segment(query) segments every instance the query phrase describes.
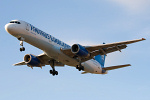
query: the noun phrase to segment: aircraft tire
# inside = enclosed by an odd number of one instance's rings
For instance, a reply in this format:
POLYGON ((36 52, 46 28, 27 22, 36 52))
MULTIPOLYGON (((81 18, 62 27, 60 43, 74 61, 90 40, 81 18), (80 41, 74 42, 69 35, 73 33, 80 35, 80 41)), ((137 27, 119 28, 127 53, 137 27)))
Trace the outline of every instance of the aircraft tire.
POLYGON ((21 53, 23 51, 21 47, 20 49, 21 53))
POLYGON ((82 70, 84 70, 84 67, 82 65, 82 70))
POLYGON ((80 71, 81 71, 81 68, 77 69, 80 71))
POLYGON ((76 69, 79 69, 78 65, 77 64, 76 69))
POLYGON ((50 74, 53 74, 53 72, 54 71, 50 70, 50 74))
POLYGON ((55 74, 58 75, 58 71, 56 71, 55 74))
POLYGON ((22 47, 22 51, 25 51, 25 49, 26 48, 22 47))
POLYGON ((55 72, 53 72, 52 75, 55 76, 55 72))

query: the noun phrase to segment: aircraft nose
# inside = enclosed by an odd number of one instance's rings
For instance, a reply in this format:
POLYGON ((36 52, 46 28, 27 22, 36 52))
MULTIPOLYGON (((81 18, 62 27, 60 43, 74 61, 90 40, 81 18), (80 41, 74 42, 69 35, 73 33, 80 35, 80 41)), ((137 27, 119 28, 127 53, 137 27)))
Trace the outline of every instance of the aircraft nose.
POLYGON ((9 33, 11 33, 13 30, 13 25, 11 24, 6 24, 5 26, 5 30, 9 33))

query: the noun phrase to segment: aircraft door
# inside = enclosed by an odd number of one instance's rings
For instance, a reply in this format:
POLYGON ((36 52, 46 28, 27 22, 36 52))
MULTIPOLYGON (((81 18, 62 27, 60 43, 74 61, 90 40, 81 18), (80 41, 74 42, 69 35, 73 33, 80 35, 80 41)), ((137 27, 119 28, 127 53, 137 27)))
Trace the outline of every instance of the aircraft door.
POLYGON ((27 22, 26 29, 28 31, 29 31, 29 27, 30 27, 28 23, 27 22))

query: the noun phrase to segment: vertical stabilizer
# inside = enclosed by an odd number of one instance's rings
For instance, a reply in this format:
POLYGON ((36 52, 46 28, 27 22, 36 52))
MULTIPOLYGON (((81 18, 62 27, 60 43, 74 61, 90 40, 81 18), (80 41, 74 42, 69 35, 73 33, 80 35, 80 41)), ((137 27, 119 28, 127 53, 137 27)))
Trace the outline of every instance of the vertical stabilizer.
MULTIPOLYGON (((105 60, 105 56, 107 55, 97 55, 96 57, 95 55, 95 60, 99 62, 100 63, 102 68, 104 68, 105 60)), ((103 44, 105 44, 104 41, 103 44)))
POLYGON ((95 60, 100 63, 102 68, 104 68, 105 60, 105 55, 97 55, 96 57, 95 55, 95 60))

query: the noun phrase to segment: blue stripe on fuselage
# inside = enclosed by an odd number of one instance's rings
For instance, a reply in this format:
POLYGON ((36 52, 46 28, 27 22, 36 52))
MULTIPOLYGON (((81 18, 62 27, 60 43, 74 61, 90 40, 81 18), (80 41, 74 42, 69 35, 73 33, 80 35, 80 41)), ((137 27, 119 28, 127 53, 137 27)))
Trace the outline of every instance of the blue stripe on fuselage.
POLYGON ((50 35, 44 32, 30 24, 31 30, 32 31, 42 36, 47 39, 48 39, 53 42, 59 45, 64 47, 65 48, 70 48, 70 46, 61 41, 50 35))

